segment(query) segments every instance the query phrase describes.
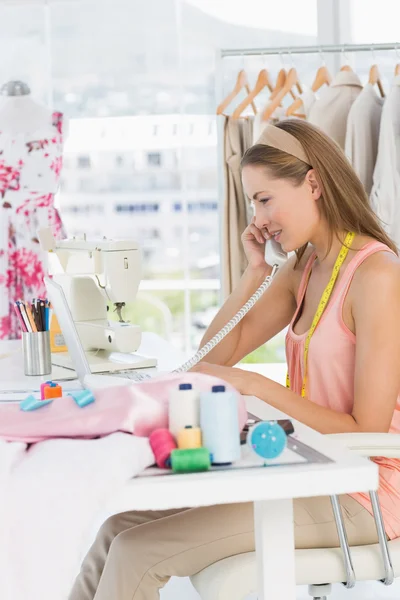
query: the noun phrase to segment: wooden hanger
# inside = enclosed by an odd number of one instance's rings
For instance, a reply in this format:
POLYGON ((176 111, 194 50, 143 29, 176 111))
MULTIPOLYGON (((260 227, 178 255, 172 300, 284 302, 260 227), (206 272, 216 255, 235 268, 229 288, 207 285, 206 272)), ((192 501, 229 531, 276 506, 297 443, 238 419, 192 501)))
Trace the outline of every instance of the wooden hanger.
POLYGON ((312 91, 315 92, 319 90, 324 84, 329 85, 331 84, 332 78, 326 66, 324 65, 318 69, 313 83, 311 87, 312 91))
MULTIPOLYGON (((317 71, 315 78, 311 87, 311 90, 314 92, 318 91, 324 84, 330 85, 332 79, 327 67, 323 64, 317 71)), ((301 98, 297 98, 287 109, 286 116, 297 116, 301 118, 306 118, 306 115, 296 113, 301 108, 303 103, 301 98)))
POLYGON ((396 76, 400 75, 400 63, 398 63, 395 68, 395 76, 396 76))
POLYGON ((378 67, 376 64, 375 64, 371 66, 369 73, 369 84, 378 86, 379 92, 382 98, 384 98, 385 94, 383 88, 378 67))
POLYGON ((273 90, 273 86, 270 79, 268 71, 266 69, 262 69, 259 74, 255 85, 253 89, 237 108, 234 111, 232 115, 232 119, 237 119, 241 116, 244 111, 254 99, 264 88, 268 88, 271 93, 273 90))
MULTIPOLYGON (((249 95, 250 93, 250 89, 246 72, 242 69, 238 74, 237 79, 235 85, 233 89, 218 106, 216 112, 217 116, 223 114, 225 110, 237 95, 243 90, 244 88, 249 95)), ((253 102, 251 103, 254 113, 256 113, 256 108, 253 102)))
POLYGON ((343 71, 352 72, 352 70, 351 66, 347 64, 348 65, 343 65, 340 69, 340 71, 343 71))
POLYGON ((292 88, 296 86, 299 93, 302 93, 302 88, 298 76, 297 72, 295 68, 291 68, 288 73, 286 79, 285 83, 281 90, 277 94, 274 98, 267 106, 262 116, 262 121, 268 120, 272 115, 275 110, 280 104, 283 99, 287 94, 292 92, 292 88))
POLYGON ((269 99, 269 100, 273 100, 279 92, 283 87, 286 81, 287 75, 286 71, 283 67, 278 73, 276 83, 274 88, 269 99))

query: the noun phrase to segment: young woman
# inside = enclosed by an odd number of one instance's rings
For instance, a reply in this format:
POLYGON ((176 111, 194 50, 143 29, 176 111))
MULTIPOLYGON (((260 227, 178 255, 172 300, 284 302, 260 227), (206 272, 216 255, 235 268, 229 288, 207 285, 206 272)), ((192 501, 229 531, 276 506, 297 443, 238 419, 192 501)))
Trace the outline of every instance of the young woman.
MULTIPOLYGON (((273 236, 286 252, 297 251, 279 271, 268 290, 235 329, 195 369, 223 378, 243 393, 257 396, 294 418, 323 433, 352 432, 400 432, 400 263, 395 246, 385 233, 371 209, 361 184, 339 147, 315 127, 297 120, 287 120, 266 128, 258 144, 249 149, 242 161, 242 177, 246 194, 254 204, 255 216, 241 237, 249 264, 240 282, 211 324, 202 342, 206 342, 238 311, 271 271, 264 259, 265 240, 273 236), (286 348, 289 373, 287 388, 259 375, 234 367, 244 356, 270 339, 288 325, 286 348), (325 308, 316 328, 314 319, 323 296, 325 308)), ((240 504, 164 512, 130 512, 114 516, 104 524, 85 560, 69 600, 156 600, 162 587, 172 575, 183 576, 194 574, 219 559, 254 549, 252 505, 240 504)), ((329 498, 311 498, 294 501, 296 547, 302 548, 339 546, 329 498)), ((380 500, 388 538, 400 536, 400 464, 396 459, 377 459, 381 472, 380 500)), ((340 497, 350 544, 375 544, 377 537, 368 496, 363 493, 340 497)))

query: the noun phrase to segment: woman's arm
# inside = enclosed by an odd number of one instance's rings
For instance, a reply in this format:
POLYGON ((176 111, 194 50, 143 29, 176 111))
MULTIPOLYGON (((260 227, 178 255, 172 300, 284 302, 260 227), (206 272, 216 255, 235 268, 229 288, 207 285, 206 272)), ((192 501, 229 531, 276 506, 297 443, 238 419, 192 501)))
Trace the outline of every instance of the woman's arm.
MULTIPOLYGON (((207 356, 207 362, 222 365, 234 365, 253 350, 259 347, 281 331, 289 323, 297 305, 293 291, 293 271, 295 258, 293 256, 279 271, 274 278, 270 286, 250 311, 236 327, 207 356)), ((272 270, 269 266, 265 265, 265 267, 257 269, 247 268, 238 285, 229 297, 208 328, 201 342, 200 347, 204 345, 225 326, 230 319, 236 314, 255 292, 272 270)))
POLYGON ((235 387, 242 394, 255 396, 283 412, 290 417, 297 420, 322 433, 341 433, 360 432, 364 430, 359 427, 352 415, 337 412, 333 410, 319 406, 305 398, 289 390, 285 387, 259 374, 240 369, 205 363, 199 363, 193 370, 218 377, 226 381, 235 387))
POLYGON ((266 377, 239 369, 212 365, 200 364, 196 369, 222 378, 230 382, 243 394, 254 395, 299 421, 322 433, 388 432, 400 390, 400 262, 398 258, 388 254, 379 253, 359 268, 352 287, 352 309, 356 332, 356 354, 354 391, 355 397, 352 414, 341 413, 318 405, 298 395, 266 377))

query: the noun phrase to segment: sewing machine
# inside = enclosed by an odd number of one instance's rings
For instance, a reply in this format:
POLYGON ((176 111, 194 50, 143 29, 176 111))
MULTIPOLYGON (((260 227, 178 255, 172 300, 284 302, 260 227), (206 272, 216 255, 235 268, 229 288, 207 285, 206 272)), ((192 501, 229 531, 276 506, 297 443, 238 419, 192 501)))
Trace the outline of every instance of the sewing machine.
MULTIPOLYGON (((95 373, 156 366, 156 360, 150 357, 134 355, 141 342, 141 327, 125 321, 123 317, 123 310, 127 302, 133 302, 136 297, 141 277, 141 253, 137 244, 129 240, 116 240, 104 238, 100 240, 86 240, 86 236, 56 241, 49 228, 39 230, 39 237, 42 248, 48 252, 49 272, 53 279, 62 286, 65 295, 83 347, 86 353, 92 373, 95 373), (119 317, 118 321, 108 321, 108 311, 112 305, 119 317)), ((52 353, 52 364, 72 368, 68 353, 52 353)))

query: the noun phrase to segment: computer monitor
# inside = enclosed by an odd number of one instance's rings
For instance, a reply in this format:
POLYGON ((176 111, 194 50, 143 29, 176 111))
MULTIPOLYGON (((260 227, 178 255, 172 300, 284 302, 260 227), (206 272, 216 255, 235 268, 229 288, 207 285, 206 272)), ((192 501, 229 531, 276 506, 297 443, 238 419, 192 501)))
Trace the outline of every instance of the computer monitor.
POLYGON ((48 298, 57 317, 66 343, 71 360, 78 377, 79 381, 83 384, 85 376, 91 374, 91 370, 71 313, 62 287, 52 279, 45 277, 44 280, 46 286, 48 298))

